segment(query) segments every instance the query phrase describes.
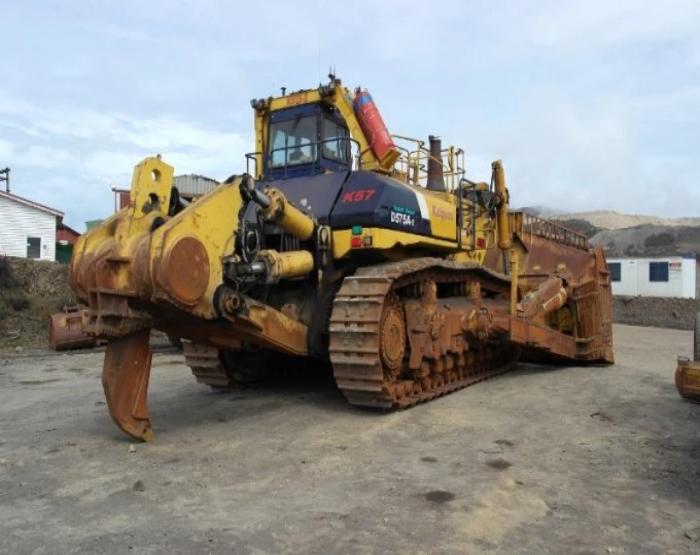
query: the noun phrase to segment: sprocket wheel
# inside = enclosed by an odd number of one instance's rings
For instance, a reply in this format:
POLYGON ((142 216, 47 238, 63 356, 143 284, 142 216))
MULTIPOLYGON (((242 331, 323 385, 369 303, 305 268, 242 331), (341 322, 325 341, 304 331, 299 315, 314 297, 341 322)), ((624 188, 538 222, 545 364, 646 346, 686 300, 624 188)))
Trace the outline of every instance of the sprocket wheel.
POLYGON ((241 385, 249 385, 263 381, 269 376, 270 372, 271 353, 263 350, 239 351, 222 350, 220 353, 221 361, 228 375, 234 383, 241 385))
POLYGON ((390 294, 385 301, 379 328, 380 352, 384 376, 387 382, 394 382, 401 372, 406 348, 406 329, 404 312, 399 298, 394 294, 390 294))

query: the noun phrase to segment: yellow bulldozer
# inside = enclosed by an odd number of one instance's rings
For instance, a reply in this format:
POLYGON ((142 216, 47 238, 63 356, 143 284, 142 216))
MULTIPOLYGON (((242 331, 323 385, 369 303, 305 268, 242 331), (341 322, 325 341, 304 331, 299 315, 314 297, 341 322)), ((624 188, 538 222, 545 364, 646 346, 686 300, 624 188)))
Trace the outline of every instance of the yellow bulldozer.
POLYGON ((338 387, 351 404, 388 409, 407 408, 505 372, 522 357, 548 362, 612 363, 611 288, 603 251, 589 247, 586 237, 548 221, 510 210, 503 163, 493 162, 489 182, 473 181, 465 177, 463 149, 442 146, 440 139, 432 136, 426 141, 390 134, 371 95, 364 89, 349 90, 334 75, 317 88, 251 101, 255 126, 255 151, 246 156, 246 172, 229 178, 193 203, 182 199, 173 185, 173 168, 158 157, 146 158, 134 168, 128 206, 82 236, 74 249, 69 281, 80 299, 89 306, 89 333, 108 341, 102 379, 110 414, 123 432, 145 441, 154 437, 146 401, 151 361, 149 338, 152 328, 183 339, 186 360, 198 381, 218 388, 263 379, 273 353, 328 362, 338 387))

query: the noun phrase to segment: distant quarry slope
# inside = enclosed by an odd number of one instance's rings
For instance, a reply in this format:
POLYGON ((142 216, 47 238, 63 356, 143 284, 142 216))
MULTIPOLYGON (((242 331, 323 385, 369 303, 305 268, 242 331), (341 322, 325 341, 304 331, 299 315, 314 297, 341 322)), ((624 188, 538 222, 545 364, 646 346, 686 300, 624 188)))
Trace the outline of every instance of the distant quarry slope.
POLYGON ((665 218, 647 215, 629 214, 620 213, 615 211, 590 211, 585 212, 558 214, 553 214, 549 219, 564 220, 582 220, 599 229, 613 230, 643 226, 678 227, 696 227, 700 226, 700 217, 691 217, 665 218))
POLYGON ((663 218, 655 216, 632 214, 624 214, 613 211, 597 211, 570 213, 557 213, 542 207, 527 207, 522 210, 528 213, 557 221, 566 227, 587 235, 593 245, 605 247, 607 257, 637 257, 694 256, 700 253, 700 217, 663 218))

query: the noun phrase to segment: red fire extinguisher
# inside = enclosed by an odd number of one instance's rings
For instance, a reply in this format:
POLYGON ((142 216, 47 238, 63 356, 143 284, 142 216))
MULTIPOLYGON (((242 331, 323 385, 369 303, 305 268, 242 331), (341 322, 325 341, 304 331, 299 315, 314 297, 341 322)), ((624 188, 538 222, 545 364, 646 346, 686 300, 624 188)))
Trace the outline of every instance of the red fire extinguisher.
POLYGON ((376 156, 380 161, 384 161, 388 157, 395 157, 398 152, 378 109, 369 92, 357 88, 353 102, 353 108, 361 128, 370 143, 370 147, 376 156))

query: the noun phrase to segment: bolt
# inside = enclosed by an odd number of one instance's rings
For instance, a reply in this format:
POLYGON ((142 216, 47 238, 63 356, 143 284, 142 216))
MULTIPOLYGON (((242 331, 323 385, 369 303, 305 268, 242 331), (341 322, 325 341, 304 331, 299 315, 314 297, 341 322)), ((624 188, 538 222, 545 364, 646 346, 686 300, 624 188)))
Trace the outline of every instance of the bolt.
POLYGON ((222 306, 225 312, 230 314, 235 313, 239 309, 241 305, 241 301, 239 296, 235 293, 227 291, 224 296, 222 300, 222 306))

